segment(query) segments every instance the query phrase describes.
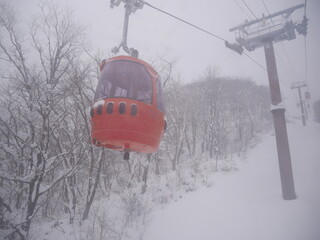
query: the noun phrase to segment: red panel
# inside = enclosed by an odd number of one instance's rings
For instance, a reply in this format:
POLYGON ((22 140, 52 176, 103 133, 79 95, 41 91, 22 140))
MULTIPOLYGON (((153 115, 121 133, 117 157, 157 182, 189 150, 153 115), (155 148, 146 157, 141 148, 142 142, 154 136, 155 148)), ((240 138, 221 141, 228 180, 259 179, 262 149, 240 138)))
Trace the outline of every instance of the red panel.
POLYGON ((94 113, 92 119, 92 140, 98 145, 118 150, 127 150, 146 153, 149 153, 157 151, 164 128, 164 114, 153 106, 148 104, 131 99, 123 98, 108 98, 103 101, 99 100, 102 105, 102 115, 97 114, 98 104, 94 104, 94 113), (118 107, 121 102, 126 103, 126 110, 124 114, 120 114, 118 111, 118 107), (131 105, 136 103, 138 111, 136 116, 131 116, 131 105), (112 114, 107 113, 106 106, 110 102, 114 103, 112 114))

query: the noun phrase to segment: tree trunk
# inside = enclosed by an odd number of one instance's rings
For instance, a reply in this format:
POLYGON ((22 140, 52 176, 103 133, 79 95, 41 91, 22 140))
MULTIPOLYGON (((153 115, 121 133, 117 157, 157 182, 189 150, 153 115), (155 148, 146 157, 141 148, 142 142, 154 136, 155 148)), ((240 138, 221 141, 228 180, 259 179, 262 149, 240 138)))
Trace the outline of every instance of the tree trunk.
POLYGON ((146 191, 147 185, 147 181, 149 166, 151 158, 151 154, 148 154, 147 159, 147 164, 146 166, 142 166, 144 167, 143 173, 143 177, 142 179, 143 181, 142 192, 140 193, 144 194, 146 191))
MULTIPOLYGON (((93 177, 90 173, 88 187, 87 198, 84 212, 82 216, 82 220, 86 220, 88 217, 91 206, 95 196, 96 190, 97 187, 100 179, 100 174, 101 170, 102 162, 104 158, 104 151, 102 148, 102 152, 99 158, 99 162, 97 170, 94 181, 94 183, 93 184, 91 178, 93 177)), ((94 161, 94 157, 93 155, 91 161, 94 161)), ((93 149, 92 150, 93 152, 93 149)))

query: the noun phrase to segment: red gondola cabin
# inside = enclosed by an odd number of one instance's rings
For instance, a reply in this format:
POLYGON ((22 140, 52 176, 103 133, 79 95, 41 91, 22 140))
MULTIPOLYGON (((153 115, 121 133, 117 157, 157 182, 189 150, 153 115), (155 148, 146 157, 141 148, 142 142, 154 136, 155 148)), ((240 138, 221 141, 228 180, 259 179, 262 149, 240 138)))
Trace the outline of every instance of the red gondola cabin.
POLYGON ((139 59, 127 56, 118 56, 110 59, 102 63, 100 67, 101 75, 96 90, 93 105, 91 109, 92 135, 92 141, 95 145, 127 152, 132 151, 136 152, 149 153, 156 152, 159 146, 160 140, 166 125, 164 113, 164 107, 161 84, 159 76, 152 66, 139 59))

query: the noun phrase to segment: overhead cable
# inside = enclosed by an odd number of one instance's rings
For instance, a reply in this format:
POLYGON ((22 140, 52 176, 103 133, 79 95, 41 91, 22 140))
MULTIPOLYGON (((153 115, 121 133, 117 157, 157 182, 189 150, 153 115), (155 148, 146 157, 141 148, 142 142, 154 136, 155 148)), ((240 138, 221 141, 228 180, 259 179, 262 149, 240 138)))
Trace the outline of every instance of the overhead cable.
MULTIPOLYGON (((295 74, 293 75, 297 76, 295 69, 293 66, 293 65, 288 55, 285 47, 283 43, 284 42, 280 42, 281 45, 283 49, 283 51, 287 59, 289 64, 289 68, 284 63, 285 63, 284 61, 275 49, 275 52, 280 61, 282 62, 284 66, 286 66, 286 70, 290 71, 290 70, 295 74), (289 69, 290 67, 292 69, 289 69)), ((262 3, 268 14, 269 15, 271 15, 269 10, 264 1, 265 0, 261 0, 262 3)), ((275 24, 271 18, 271 21, 274 26, 275 24)), ((292 78, 291 81, 293 81, 292 78)))
MULTIPOLYGON (((308 68, 307 53, 307 47, 306 34, 304 40, 305 56, 305 71, 306 83, 308 80, 308 68)), ((304 14, 304 18, 306 18, 306 12, 307 0, 305 0, 304 14)))
MULTIPOLYGON (((228 42, 227 40, 221 37, 206 30, 191 23, 176 16, 172 14, 158 8, 149 3, 144 1, 143 3, 148 6, 158 11, 167 15, 184 23, 195 28, 212 36, 216 38, 225 42, 225 43, 228 42)), ((246 55, 247 57, 261 68, 266 71, 266 68, 264 67, 259 63, 251 57, 248 54, 244 53, 245 57, 246 55)))
POLYGON ((241 6, 236 0, 233 0, 236 4, 245 14, 251 21, 252 19, 249 15, 241 6))
POLYGON ((221 37, 206 30, 189 22, 178 17, 172 14, 158 8, 146 2, 144 2, 144 4, 152 8, 165 14, 178 20, 195 28, 212 36, 225 42, 226 40, 227 42, 227 40, 221 37))
POLYGON ((253 16, 257 19, 257 17, 250 8, 244 0, 242 0, 242 1, 250 12, 251 12, 253 16))
POLYGON ((255 60, 251 57, 245 52, 243 54, 253 61, 255 63, 262 69, 265 71, 267 71, 267 69, 255 60))

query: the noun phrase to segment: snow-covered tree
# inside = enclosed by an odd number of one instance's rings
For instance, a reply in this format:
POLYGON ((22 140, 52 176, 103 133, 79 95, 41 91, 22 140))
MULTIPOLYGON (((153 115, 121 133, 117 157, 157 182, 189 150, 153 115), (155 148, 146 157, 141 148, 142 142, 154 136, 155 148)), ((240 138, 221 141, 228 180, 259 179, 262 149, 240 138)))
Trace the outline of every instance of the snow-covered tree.
MULTIPOLYGON (((0 60, 2 64, 1 81, 5 82, 1 86, 0 112, 0 129, 1 133, 0 142, 1 214, 2 221, 0 225, 2 230, 6 231, 6 236, 24 240, 28 234, 33 218, 42 207, 45 217, 50 209, 50 202, 58 201, 56 192, 62 182, 64 186, 64 198, 67 203, 71 219, 73 219, 74 212, 76 179, 75 171, 88 153, 82 142, 82 133, 81 124, 75 123, 76 118, 74 92, 76 82, 72 80, 80 76, 73 71, 81 54, 84 34, 84 28, 73 21, 70 12, 48 1, 40 7, 40 14, 35 17, 28 32, 19 31, 18 22, 13 10, 5 4, 0 5, 0 26, 2 34, 0 41, 0 60)), ((82 67, 81 78, 88 76, 88 69, 82 67)))

